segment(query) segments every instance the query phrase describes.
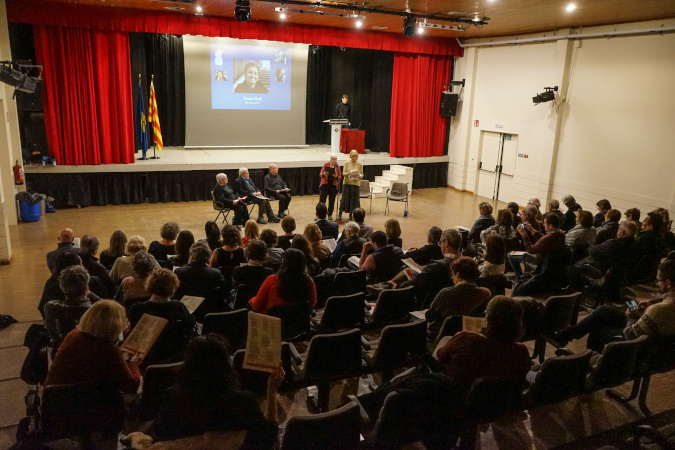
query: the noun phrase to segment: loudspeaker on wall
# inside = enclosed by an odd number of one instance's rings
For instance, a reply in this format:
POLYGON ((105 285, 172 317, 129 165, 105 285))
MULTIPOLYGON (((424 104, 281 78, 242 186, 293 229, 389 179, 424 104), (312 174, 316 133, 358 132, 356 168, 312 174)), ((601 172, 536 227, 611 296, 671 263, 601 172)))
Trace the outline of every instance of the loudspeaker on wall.
POLYGON ((452 117, 456 115, 459 94, 450 92, 442 92, 441 105, 440 112, 442 116, 448 117, 452 117))

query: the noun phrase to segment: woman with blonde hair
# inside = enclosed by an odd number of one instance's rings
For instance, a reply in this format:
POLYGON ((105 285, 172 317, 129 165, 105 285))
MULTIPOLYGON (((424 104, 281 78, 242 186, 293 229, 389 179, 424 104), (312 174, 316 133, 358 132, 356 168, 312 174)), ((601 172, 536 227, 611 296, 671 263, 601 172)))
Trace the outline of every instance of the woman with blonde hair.
POLYGON ((400 237, 401 233, 401 229, 400 224, 397 219, 391 218, 386 221, 384 225, 385 229, 385 233, 387 237, 387 244, 390 244, 400 248, 402 248, 402 240, 400 237))
POLYGON ((322 243, 322 234, 320 229, 316 223, 306 224, 303 234, 308 241, 313 254, 319 261, 331 255, 330 250, 326 244, 322 243))
POLYGON ((363 172, 363 165, 358 160, 358 152, 354 149, 349 153, 350 161, 345 163, 343 170, 344 176, 343 186, 342 207, 341 211, 348 213, 350 221, 352 219, 351 215, 353 210, 360 207, 360 182, 364 175, 363 172))
POLYGON ((108 249, 102 251, 99 257, 99 262, 107 268, 105 269, 111 270, 116 260, 119 258, 127 255, 125 251, 128 239, 125 233, 120 230, 116 230, 111 236, 108 249))
POLYGON ((56 354, 45 381, 45 386, 67 384, 73 384, 94 381, 108 381, 115 385, 122 392, 132 394, 136 392, 140 384, 141 377, 138 367, 143 355, 139 354, 132 356, 124 353, 116 344, 121 332, 127 327, 128 323, 124 307, 112 300, 100 300, 95 303, 82 315, 77 328, 73 330, 65 337, 56 354))
POLYGON ((251 241, 260 239, 260 232, 258 224, 255 220, 250 219, 245 223, 244 234, 243 238, 241 239, 242 243, 242 248, 246 248, 251 241))
MULTIPOLYGON (((148 246, 144 238, 138 235, 134 235, 129 238, 126 247, 126 252, 129 256, 122 256, 115 261, 109 275, 113 283, 118 284, 122 279, 133 275, 132 262, 134 255, 140 251, 147 252, 148 250, 148 246)), ((153 256, 149 255, 153 262, 153 266, 157 269, 160 269, 159 265, 153 256)))

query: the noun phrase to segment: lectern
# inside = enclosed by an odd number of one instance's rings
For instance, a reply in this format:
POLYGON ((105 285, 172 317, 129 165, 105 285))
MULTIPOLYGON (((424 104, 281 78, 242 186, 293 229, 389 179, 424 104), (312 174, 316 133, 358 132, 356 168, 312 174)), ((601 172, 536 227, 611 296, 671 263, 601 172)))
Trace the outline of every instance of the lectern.
POLYGON ((329 123, 331 130, 331 156, 335 156, 337 157, 340 151, 340 141, 342 125, 348 125, 349 123, 348 119, 329 119, 324 121, 324 123, 329 123))

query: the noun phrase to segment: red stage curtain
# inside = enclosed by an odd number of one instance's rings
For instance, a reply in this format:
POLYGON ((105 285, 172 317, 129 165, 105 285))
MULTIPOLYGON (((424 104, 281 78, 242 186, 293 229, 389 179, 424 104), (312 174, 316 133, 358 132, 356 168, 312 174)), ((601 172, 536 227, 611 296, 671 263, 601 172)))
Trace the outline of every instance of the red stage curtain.
POLYGON ((34 27, 34 35, 37 63, 44 65, 43 107, 50 151, 60 165, 91 165, 134 162, 134 130, 130 73, 129 44, 127 33, 65 28, 38 25, 34 27))
POLYGON ((98 30, 157 33, 162 34, 197 35, 246 39, 268 40, 330 46, 442 55, 463 55, 463 49, 452 39, 419 36, 408 38, 399 33, 388 33, 349 29, 287 24, 253 20, 245 23, 222 17, 198 16, 172 12, 102 7, 55 2, 47 3, 37 0, 7 0, 7 9, 8 21, 14 22, 98 30))
POLYGON ((394 59, 391 114, 390 155, 394 157, 419 157, 442 156, 445 137, 446 119, 440 115, 440 102, 443 85, 450 82, 452 57, 442 56, 420 55, 404 53, 396 53, 394 59))

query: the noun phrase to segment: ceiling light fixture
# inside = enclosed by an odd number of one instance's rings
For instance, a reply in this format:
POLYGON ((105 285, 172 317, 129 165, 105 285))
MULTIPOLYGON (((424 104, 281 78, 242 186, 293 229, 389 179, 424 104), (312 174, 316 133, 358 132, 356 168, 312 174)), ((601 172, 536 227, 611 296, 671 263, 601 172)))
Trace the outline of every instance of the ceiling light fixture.
POLYGON ((282 12, 279 17, 283 20, 284 19, 286 18, 286 14, 282 12))
POLYGON ((251 11, 250 4, 249 0, 236 0, 236 3, 234 15, 237 20, 244 23, 251 19, 251 11))
POLYGON ((416 26, 416 21, 415 17, 410 14, 406 14, 405 18, 404 19, 403 30, 403 34, 407 37, 412 37, 415 35, 417 27, 416 26))
POLYGON ((480 20, 480 19, 477 13, 476 14, 472 20, 474 21, 472 22, 479 22, 480 20))
POLYGON ((339 17, 348 18, 352 18, 357 19, 364 20, 367 18, 363 15, 359 15, 355 16, 351 14, 339 13, 332 13, 323 11, 313 10, 291 9, 292 8, 275 7, 275 11, 280 12, 288 13, 311 14, 325 16, 339 17))
POLYGON ((575 10, 576 9, 576 5, 573 3, 571 3, 567 5, 566 10, 567 12, 571 12, 575 10))
POLYGON ((360 28, 362 25, 362 21, 360 20, 356 20, 355 24, 357 28, 360 28))
POLYGON ((201 12, 202 11, 202 7, 201 6, 197 6, 196 9, 197 12, 201 12))
POLYGON ((420 26, 426 28, 438 29, 447 30, 460 31, 464 31, 467 29, 466 28, 460 25, 455 26, 439 24, 429 23, 424 23, 420 26))

